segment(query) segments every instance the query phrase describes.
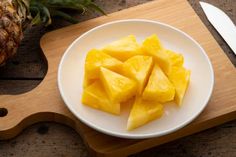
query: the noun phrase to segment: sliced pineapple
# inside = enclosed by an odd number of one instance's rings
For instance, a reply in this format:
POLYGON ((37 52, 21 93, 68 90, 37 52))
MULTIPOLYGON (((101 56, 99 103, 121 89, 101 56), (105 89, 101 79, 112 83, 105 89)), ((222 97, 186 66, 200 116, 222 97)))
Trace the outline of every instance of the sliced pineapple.
POLYGON ((182 66, 184 62, 184 59, 182 55, 178 53, 176 53, 170 50, 169 50, 164 51, 168 54, 171 64, 171 66, 182 66))
POLYGON ((147 101, 143 100, 140 98, 136 98, 135 103, 134 103, 132 108, 128 119, 127 128, 128 130, 132 130, 145 124, 162 116, 163 112, 163 106, 159 103, 155 101, 147 101))
POLYGON ((184 96, 189 83, 190 77, 190 71, 185 69, 184 67, 178 67, 174 66, 173 68, 172 66, 172 70, 171 72, 168 76, 170 81, 172 82, 175 87, 175 95, 174 99, 177 104, 180 105, 182 104, 183 98, 184 96))
POLYGON ((119 113, 120 115, 120 103, 116 102, 112 102, 109 98, 104 89, 101 82, 99 81, 95 81, 95 82, 91 84, 91 85, 84 89, 82 97, 82 102, 83 104, 91 107, 97 109, 110 113, 118 115, 119 113))
POLYGON ((181 105, 189 83, 190 75, 190 71, 183 68, 184 60, 183 55, 165 49, 156 35, 152 35, 144 40, 141 46, 136 42, 135 36, 131 35, 105 46, 102 50, 93 49, 88 52, 86 59, 84 80, 83 85, 84 89, 82 97, 82 104, 113 114, 119 114, 125 110, 129 110, 132 106, 128 120, 127 127, 128 131, 134 129, 162 116, 163 112, 163 108, 162 103, 174 100, 176 104, 181 105))
POLYGON ((165 50, 160 41, 156 35, 151 35, 151 36, 145 39, 142 45, 142 49, 144 54, 148 55, 153 56, 155 60, 163 70, 167 75, 170 69, 171 64, 167 53, 165 53, 165 50))
POLYGON ((127 100, 136 94, 137 86, 137 85, 136 81, 130 79, 117 73, 116 73, 105 68, 101 68, 101 74, 100 74, 102 82, 108 94, 112 101, 119 102, 123 102, 127 100))
POLYGON ((123 74, 126 76, 136 80, 138 83, 138 94, 140 95, 142 93, 143 89, 147 82, 149 75, 150 75, 153 63, 153 61, 152 57, 146 56, 138 55, 128 59, 123 65, 123 74))
POLYGON ((85 63, 85 73, 87 80, 95 79, 99 78, 100 71, 100 67, 104 67, 110 69, 110 70, 119 71, 119 70, 123 63, 115 58, 112 57, 104 53, 101 50, 93 49, 88 52, 85 63))
POLYGON ((166 76, 158 65, 156 64, 153 69, 151 74, 147 85, 143 93, 143 99, 148 100, 161 102, 165 102, 173 100, 175 93, 175 89, 173 85, 166 76))
POLYGON ((87 75, 85 73, 83 83, 83 88, 86 88, 87 87, 97 80, 98 79, 88 79, 87 75))
POLYGON ((122 61, 124 61, 131 57, 136 55, 141 54, 141 50, 140 46, 136 41, 135 36, 131 35, 128 36, 123 38, 119 40, 113 42, 109 44, 103 48, 103 51, 111 56, 116 58, 122 61))

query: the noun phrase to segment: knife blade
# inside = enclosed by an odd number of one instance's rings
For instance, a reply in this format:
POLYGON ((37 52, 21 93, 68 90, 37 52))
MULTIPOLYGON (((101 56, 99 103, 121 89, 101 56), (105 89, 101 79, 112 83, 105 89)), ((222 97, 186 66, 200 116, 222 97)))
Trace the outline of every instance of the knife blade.
POLYGON ((207 18, 214 27, 223 38, 235 54, 236 54, 236 27, 229 17, 228 16, 228 15, 218 8, 212 5, 205 2, 200 2, 200 4, 207 18))

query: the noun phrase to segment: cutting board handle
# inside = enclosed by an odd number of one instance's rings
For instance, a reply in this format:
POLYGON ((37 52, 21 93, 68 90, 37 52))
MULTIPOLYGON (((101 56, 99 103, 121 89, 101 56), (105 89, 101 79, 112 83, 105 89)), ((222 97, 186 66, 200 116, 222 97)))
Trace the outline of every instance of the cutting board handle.
POLYGON ((0 98, 1 99, 0 106, 0 139, 8 139, 14 137, 26 127, 30 125, 38 122, 47 121, 52 121, 65 124, 74 128, 75 124, 75 119, 73 116, 65 106, 63 102, 60 98, 59 92, 56 85, 56 78, 48 80, 51 76, 47 74, 44 80, 33 90, 23 94, 17 95, 1 95, 0 98), (48 84, 54 84, 53 86, 48 84))

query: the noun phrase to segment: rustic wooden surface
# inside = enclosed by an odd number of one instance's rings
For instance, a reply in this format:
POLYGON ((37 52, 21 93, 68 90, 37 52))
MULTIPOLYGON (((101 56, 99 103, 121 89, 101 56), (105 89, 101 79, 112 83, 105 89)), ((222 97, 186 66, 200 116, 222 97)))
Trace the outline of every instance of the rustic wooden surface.
MULTIPOLYGON (((89 156, 78 134, 76 134, 73 130, 61 125, 50 123, 40 123, 29 128, 16 138, 8 141, 0 141, 0 156, 89 156)), ((45 75, 47 67, 41 54, 38 42, 42 34, 53 29, 67 25, 67 23, 63 23, 59 20, 57 20, 54 25, 47 29, 40 27, 38 27, 26 32, 25 38, 17 56, 10 61, 6 66, 0 69, 0 93, 4 94, 8 93, 13 94, 25 92, 35 87, 45 75)), ((142 156, 146 155, 155 156, 230 156, 236 156, 236 121, 220 126, 198 134, 187 137, 182 139, 135 155, 136 156, 142 156)), ((207 21, 197 2, 198 1, 190 0, 190 3, 210 30, 225 52, 230 58, 234 65, 236 64, 236 58, 228 47, 207 21)), ((104 1, 96 1, 108 12, 112 12, 148 1, 149 0, 104 1)), ((223 9, 236 24, 236 1, 232 0, 225 1, 215 0, 209 0, 207 1, 223 9)), ((85 20, 99 15, 83 15, 80 20, 85 20)))

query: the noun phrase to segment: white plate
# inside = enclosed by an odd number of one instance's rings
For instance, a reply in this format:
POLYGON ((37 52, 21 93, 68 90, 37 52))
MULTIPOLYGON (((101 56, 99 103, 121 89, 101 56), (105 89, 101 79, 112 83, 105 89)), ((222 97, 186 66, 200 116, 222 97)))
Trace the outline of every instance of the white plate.
POLYGON ((114 136, 125 138, 137 139, 155 137, 170 133, 183 127, 189 123, 201 113, 207 104, 213 90, 214 78, 213 70, 210 61, 202 47, 188 35, 181 31, 171 26, 159 22, 137 19, 136 19, 111 22, 97 27, 83 34, 72 43, 66 51, 61 60, 58 73, 58 84, 61 95, 65 103, 69 109, 79 120, 98 131, 114 136), (152 34, 157 34, 166 48, 182 53, 185 60, 184 66, 191 70, 191 76, 190 83, 183 101, 183 105, 179 108, 174 104, 165 104, 165 113, 161 118, 132 131, 127 131, 126 127, 128 116, 128 111, 123 111, 120 116, 116 116, 85 106, 81 104, 82 86, 84 71, 84 66, 86 54, 91 48, 100 48, 113 41, 131 34, 136 36, 138 41, 140 42, 152 34))

